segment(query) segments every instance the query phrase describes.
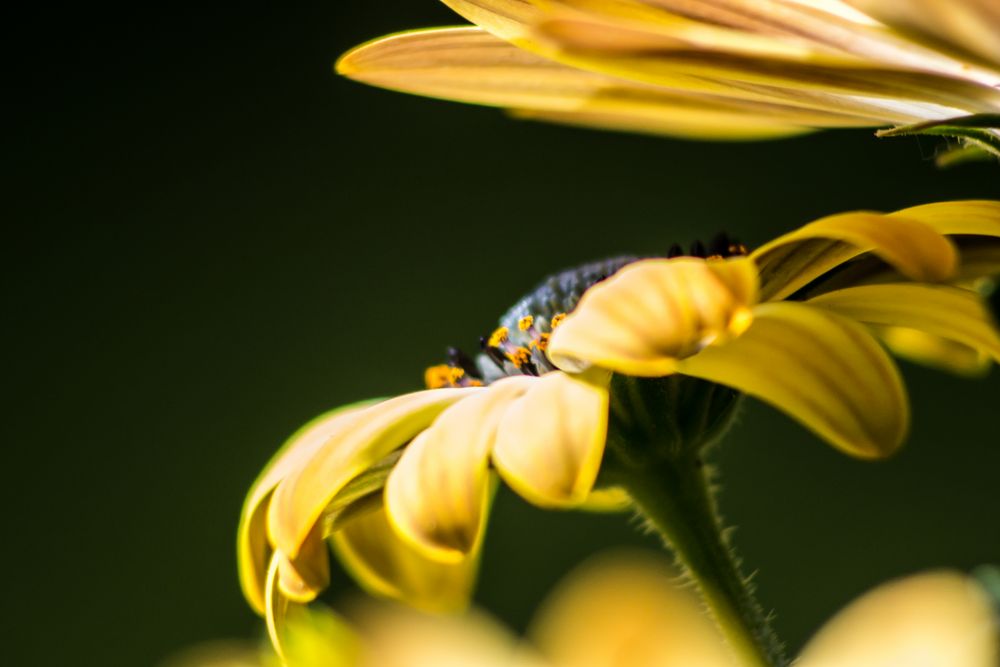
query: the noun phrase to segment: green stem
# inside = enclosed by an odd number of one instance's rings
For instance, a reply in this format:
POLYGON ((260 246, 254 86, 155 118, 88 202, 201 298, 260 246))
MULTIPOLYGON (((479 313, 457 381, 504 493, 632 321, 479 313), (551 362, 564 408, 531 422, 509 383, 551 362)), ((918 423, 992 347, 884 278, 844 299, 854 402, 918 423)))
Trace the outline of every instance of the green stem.
POLYGON ((771 628, 767 616, 755 598, 748 581, 740 572, 737 559, 724 536, 704 468, 695 454, 688 454, 653 465, 613 465, 613 479, 628 491, 641 512, 673 550, 696 584, 716 621, 731 647, 747 666, 776 667, 787 665, 781 643, 771 628))

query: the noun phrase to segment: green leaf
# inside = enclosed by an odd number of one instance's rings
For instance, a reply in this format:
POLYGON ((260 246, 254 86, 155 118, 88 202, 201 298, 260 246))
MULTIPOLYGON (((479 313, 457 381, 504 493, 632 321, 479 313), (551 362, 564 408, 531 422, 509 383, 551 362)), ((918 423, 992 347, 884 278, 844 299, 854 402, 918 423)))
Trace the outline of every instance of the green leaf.
POLYGON ((876 136, 881 138, 890 137, 923 135, 952 137, 961 139, 967 145, 1000 158, 1000 113, 985 113, 924 122, 876 131, 876 136))

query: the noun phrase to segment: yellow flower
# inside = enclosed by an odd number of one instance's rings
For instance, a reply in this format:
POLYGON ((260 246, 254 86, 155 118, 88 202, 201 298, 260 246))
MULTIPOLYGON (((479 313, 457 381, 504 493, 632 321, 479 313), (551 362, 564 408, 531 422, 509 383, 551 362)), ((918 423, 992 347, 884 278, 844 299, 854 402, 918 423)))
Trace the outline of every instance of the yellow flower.
POLYGON ((876 340, 879 336, 900 352, 967 371, 971 361, 1000 359, 1000 339, 979 294, 966 285, 1000 269, 1000 202, 968 201, 925 205, 889 214, 857 212, 823 218, 743 256, 745 248, 725 238, 686 257, 674 248, 665 259, 618 258, 555 275, 508 312, 476 361, 454 350, 447 368, 430 368, 426 379, 435 388, 333 411, 296 433, 251 489, 242 514, 238 543, 241 578, 247 599, 274 624, 290 600, 307 602, 326 586, 329 575, 325 540, 367 589, 426 608, 461 607, 473 582, 496 472, 516 492, 541 507, 614 507, 627 500, 619 490, 597 483, 607 445, 626 455, 636 439, 622 436, 646 420, 666 423, 671 446, 700 448, 726 428, 739 392, 760 398, 791 416, 839 449, 862 458, 887 457, 901 444, 908 425, 908 403, 896 366, 876 340))
POLYGON ((519 116, 580 125, 682 136, 740 139, 794 135, 817 128, 901 125, 971 116, 978 118, 980 139, 1000 153, 1000 4, 984 0, 551 0, 444 0, 445 4, 477 25, 413 31, 383 37, 351 50, 337 64, 338 71, 358 81, 410 93, 507 108, 519 116))

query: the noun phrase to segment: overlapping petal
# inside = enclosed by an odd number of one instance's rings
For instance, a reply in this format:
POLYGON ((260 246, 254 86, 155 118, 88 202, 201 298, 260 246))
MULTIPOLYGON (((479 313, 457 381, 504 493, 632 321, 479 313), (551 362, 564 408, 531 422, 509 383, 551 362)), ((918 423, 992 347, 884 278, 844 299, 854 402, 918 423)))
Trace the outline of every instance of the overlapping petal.
POLYGON ((961 57, 975 56, 994 66, 1000 67, 1000 41, 997 37, 1000 33, 1000 6, 991 0, 880 0, 843 0, 848 4, 897 29, 903 34, 914 35, 931 46, 939 48, 943 46, 961 57))
POLYGON ((331 536, 332 545, 339 559, 358 582, 372 593, 402 601, 417 608, 432 611, 454 611, 466 607, 474 582, 479 560, 475 552, 465 559, 447 563, 428 558, 410 543, 402 539, 390 524, 384 508, 378 508, 352 520, 331 536))
POLYGON ((586 291, 577 308, 553 334, 548 350, 550 358, 560 368, 575 370, 596 366, 635 376, 662 376, 674 372, 678 360, 687 357, 745 327, 757 292, 757 274, 753 262, 747 259, 708 261, 678 258, 671 260, 643 260, 625 267, 612 277, 586 291))
POLYGON ((282 480, 298 468, 308 463, 319 448, 332 437, 350 428, 359 413, 371 405, 373 400, 334 409, 308 423, 291 436, 271 459, 251 488, 244 503, 239 524, 237 544, 240 581, 245 596, 255 610, 262 614, 265 610, 265 587, 271 549, 268 543, 266 523, 267 510, 273 490, 282 480))
POLYGON ((803 133, 816 126, 870 125, 870 119, 854 121, 842 113, 808 109, 778 101, 726 95, 727 88, 696 81, 684 88, 668 89, 575 68, 544 58, 475 28, 442 28, 407 32, 389 36, 357 47, 342 57, 337 66, 339 72, 355 80, 403 92, 512 109, 519 115, 538 116, 559 115, 577 118, 582 122, 632 124, 635 129, 682 135, 689 132, 702 136, 721 138, 749 138, 803 133))
MULTIPOLYGON (((741 139, 800 133, 810 128, 897 125, 995 112, 1000 108, 1000 70, 991 48, 968 47, 953 39, 964 30, 996 42, 1000 31, 991 9, 977 25, 967 21, 983 9, 973 7, 979 0, 961 0, 962 8, 945 23, 949 40, 914 39, 916 22, 894 16, 886 25, 838 0, 799 2, 792 0, 695 0, 445 0, 455 11, 495 37, 534 55, 539 72, 521 72, 522 84, 500 65, 513 54, 496 51, 488 59, 474 49, 453 48, 446 56, 435 36, 410 42, 407 56, 420 64, 393 70, 349 56, 339 69, 350 77, 387 88, 514 109, 519 116, 572 124, 684 136, 741 139), (511 103, 511 93, 546 84, 546 73, 558 67, 579 72, 581 81, 594 82, 598 76, 620 87, 605 100, 603 91, 590 100, 579 92, 561 98, 562 106, 511 103), (662 92, 659 114, 652 113, 655 105, 626 102, 627 90, 643 98, 662 92), (701 106, 705 117, 699 122, 696 106, 701 106)), ((401 55, 393 35, 383 42, 366 45, 364 50, 401 55)), ((877 4, 876 15, 892 15, 879 0, 857 0, 877 4)), ((922 0, 915 4, 941 5, 933 0, 922 0)))
POLYGON ((494 464, 505 481, 524 498, 542 507, 577 507, 586 501, 594 485, 603 455, 607 431, 610 374, 600 369, 577 375, 555 371, 538 378, 526 391, 511 403, 498 427, 492 457, 494 464))
POLYGON ((979 349, 921 331, 903 327, 889 327, 869 325, 875 334, 894 355, 912 362, 970 378, 983 377, 989 372, 994 362, 993 358, 979 349))
POLYGON ((892 454, 904 440, 909 420, 908 400, 895 364, 863 327, 847 319, 804 304, 781 302, 758 305, 755 309, 753 323, 745 333, 724 345, 713 346, 692 357, 678 362, 678 372, 732 387, 769 403, 786 413, 846 453, 863 458, 880 458, 892 454))
POLYGON ((406 443, 432 423, 435 417, 453 403, 483 389, 477 388, 439 389, 417 392, 387 400, 359 413, 349 429, 338 431, 335 437, 328 438, 313 454, 308 465, 296 470, 278 485, 270 504, 267 524, 272 544, 290 558, 294 559, 328 504, 349 481, 391 452, 406 443))
POLYGON ((860 286, 826 293, 809 300, 809 304, 823 308, 858 321, 881 326, 898 327, 919 331, 981 353, 1000 362, 1000 337, 980 294, 952 286, 901 283, 860 286))
POLYGON ((940 231, 921 219, 900 214, 891 215, 863 212, 855 212, 831 216, 817 220, 766 244, 753 252, 752 257, 759 267, 761 283, 761 300, 774 300, 786 297, 855 257, 870 252, 912 280, 932 282, 943 281, 953 276, 957 268, 958 256, 954 246, 940 231))
POLYGON ((482 538, 490 490, 489 460, 500 422, 511 403, 530 388, 536 379, 525 376, 502 379, 492 384, 487 391, 458 402, 444 411, 429 428, 414 439, 389 477, 385 492, 386 512, 397 532, 431 557, 454 563, 468 556, 482 538))

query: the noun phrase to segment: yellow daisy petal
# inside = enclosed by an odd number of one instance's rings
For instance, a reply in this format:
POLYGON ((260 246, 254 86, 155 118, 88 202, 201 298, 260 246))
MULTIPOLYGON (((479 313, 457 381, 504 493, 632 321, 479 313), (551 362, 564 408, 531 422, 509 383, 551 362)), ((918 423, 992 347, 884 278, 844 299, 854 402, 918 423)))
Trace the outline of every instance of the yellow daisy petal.
POLYGON ((596 370, 580 375, 572 375, 557 371, 549 373, 536 380, 525 393, 514 401, 504 415, 497 432, 493 453, 493 461, 504 480, 518 493, 531 502, 544 507, 570 507, 582 504, 591 492, 603 455, 607 430, 610 375, 602 370, 596 370))
POLYGON ((337 432, 335 436, 327 439, 313 454, 309 465, 298 469, 281 482, 275 491, 269 508, 268 529, 271 540, 275 547, 294 559, 328 504, 350 480, 408 441, 431 424, 438 414, 454 402, 482 390, 477 388, 427 390, 396 397, 369 408, 357 415, 352 428, 337 432))
POLYGON ((330 574, 328 553, 321 527, 318 523, 302 544, 298 556, 293 560, 281 551, 275 552, 278 559, 279 585, 283 596, 296 602, 305 603, 312 601, 323 590, 328 586, 330 574))
POLYGON ((428 559, 407 542, 403 541, 390 525, 383 507, 364 515, 355 518, 331 536, 333 548, 340 560, 355 579, 371 593, 403 601, 412 606, 429 611, 453 611, 466 607, 473 586, 478 565, 478 551, 457 562, 447 563, 428 559))
POLYGON ((240 582, 246 599, 259 614, 265 614, 265 596, 266 574, 271 551, 267 538, 266 519, 268 505, 273 491, 279 482, 299 467, 307 463, 328 438, 349 427, 359 412, 373 404, 372 400, 330 411, 308 423, 291 436, 273 457, 250 489, 242 510, 238 532, 237 545, 240 582))
POLYGON ((497 381, 484 392, 452 405, 437 418, 432 426, 416 437, 406 449, 387 481, 385 492, 386 510, 390 521, 399 534, 431 558, 454 562, 465 558, 481 539, 485 522, 484 514, 490 493, 488 463, 498 424, 511 402, 526 391, 535 381, 529 377, 512 377, 497 381))
POLYGON ((904 388, 894 363, 863 327, 846 319, 804 304, 781 302, 760 305, 754 309, 754 322, 743 335, 724 345, 714 346, 678 363, 677 372, 729 386, 766 401, 791 416, 846 453, 863 458, 882 458, 894 452, 905 438, 909 420, 909 408, 904 388))
POLYGON ((807 303, 865 323, 916 330, 981 351, 1000 361, 1000 337, 980 295, 969 290, 948 286, 903 283, 861 286, 834 291, 810 299, 807 303))
POLYGON ((626 491, 617 487, 610 487, 592 490, 580 507, 580 509, 591 512, 600 513, 606 512, 611 513, 624 511, 632 507, 632 502, 631 498, 626 491))
POLYGON ((994 362, 992 357, 975 348, 917 330, 901 327, 893 327, 871 326, 876 335, 895 356, 923 365, 970 378, 982 377, 988 373, 994 362))
POLYGON ((853 6, 908 35, 920 37, 930 46, 939 48, 946 45, 950 50, 959 54, 973 54, 987 63, 1000 67, 1000 6, 991 0, 844 0, 847 4, 853 6))
POLYGON ((554 333, 549 343, 548 354, 554 364, 568 370, 581 370, 592 365, 635 376, 661 376, 673 373, 677 360, 696 353, 707 345, 721 340, 745 325, 749 307, 756 298, 756 267, 746 258, 708 262, 690 257, 669 260, 643 260, 627 266, 607 280, 594 286, 584 294, 577 307, 554 333))
POLYGON ((553 664, 600 667, 737 667, 712 621, 706 617, 702 606, 689 591, 679 588, 658 563, 644 558, 618 556, 600 558, 573 574, 545 604, 532 624, 532 636, 541 651, 553 664))
POLYGON ((887 215, 893 218, 900 217, 920 221, 928 225, 940 234, 951 235, 975 235, 1000 237, 1000 202, 988 200, 963 200, 959 201, 939 202, 903 209, 887 215))
POLYGON ((728 95, 733 89, 697 80, 698 85, 671 90, 570 67, 522 49, 476 28, 442 28, 394 34, 360 46, 345 54, 337 64, 338 72, 355 80, 393 90, 431 97, 515 109, 518 115, 528 115, 579 118, 581 122, 595 122, 603 118, 613 123, 677 134, 691 127, 718 137, 750 138, 756 133, 761 136, 803 133, 809 127, 838 127, 848 125, 872 125, 871 117, 859 121, 839 112, 747 96, 728 95), (717 129, 709 125, 718 121, 717 129))
POLYGON ((997 645, 997 618, 988 598, 970 579, 957 573, 944 571, 923 574, 882 585, 849 605, 823 627, 807 645, 796 665, 801 667, 994 667, 1000 658, 997 645))
POLYGON ((934 282, 945 280, 955 273, 958 259, 953 244, 927 223, 901 215, 891 216, 865 212, 856 212, 831 216, 818 220, 770 242, 753 252, 751 256, 758 264, 761 278, 761 300, 776 300, 789 296, 815 279, 863 253, 872 252, 912 280, 934 282))

